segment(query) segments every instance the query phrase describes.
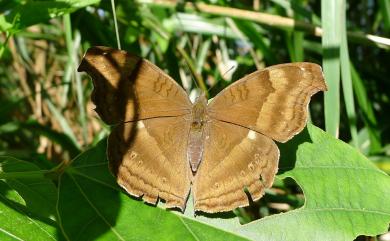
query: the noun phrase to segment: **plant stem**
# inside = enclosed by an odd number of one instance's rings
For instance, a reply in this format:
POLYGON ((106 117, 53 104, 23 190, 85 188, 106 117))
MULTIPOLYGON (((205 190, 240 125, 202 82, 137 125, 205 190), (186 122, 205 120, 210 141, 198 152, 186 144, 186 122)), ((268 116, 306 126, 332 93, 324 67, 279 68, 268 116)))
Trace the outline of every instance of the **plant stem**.
MULTIPOLYGON (((284 29, 292 29, 309 33, 320 38, 322 36, 323 32, 321 27, 305 22, 286 17, 264 13, 227 7, 218 6, 201 3, 193 3, 187 2, 184 6, 184 10, 189 12, 194 11, 211 14, 240 19, 250 20, 261 24, 284 29)), ((374 35, 357 32, 347 32, 348 40, 364 44, 376 46, 385 49, 390 49, 390 39, 374 35)), ((158 0, 154 1, 146 0, 137 0, 138 3, 152 5, 169 8, 175 8, 178 2, 167 0, 158 0)))
POLYGON ((111 0, 111 4, 113 15, 114 25, 116 34, 117 44, 118 49, 121 50, 121 45, 119 35, 117 20, 115 7, 115 3, 114 0, 111 0))

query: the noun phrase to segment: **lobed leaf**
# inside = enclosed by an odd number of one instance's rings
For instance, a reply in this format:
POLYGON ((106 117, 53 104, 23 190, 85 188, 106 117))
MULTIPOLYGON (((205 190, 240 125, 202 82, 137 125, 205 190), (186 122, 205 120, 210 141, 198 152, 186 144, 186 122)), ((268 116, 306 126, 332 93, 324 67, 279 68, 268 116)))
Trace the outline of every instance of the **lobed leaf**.
MULTIPOLYGON (((296 162, 282 161, 284 169, 289 169, 278 177, 282 178, 291 177, 299 184, 305 195, 306 201, 304 207, 282 214, 270 216, 243 226, 238 233, 255 240, 352 240, 359 235, 375 235, 386 232, 390 221, 390 192, 389 188, 390 182, 390 177, 378 169, 364 156, 347 144, 335 139, 318 128, 308 124, 308 133, 303 133, 299 139, 287 145, 298 145, 296 156, 288 156, 289 159, 296 159, 296 162), (302 140, 309 137, 306 141, 302 140)), ((282 150, 289 149, 285 145, 282 150)))
POLYGON ((309 125, 307 129, 288 143, 280 146, 282 155, 279 178, 291 177, 298 183, 304 192, 306 199, 304 207, 286 213, 271 216, 240 226, 235 215, 223 214, 193 217, 190 201, 185 215, 146 205, 140 201, 123 194, 117 186, 114 179, 108 171, 105 155, 105 143, 101 142, 97 147, 84 153, 76 159, 72 167, 61 179, 59 197, 59 213, 64 232, 70 240, 100 239, 105 240, 115 239, 124 240, 197 240, 239 240, 243 239, 262 240, 352 240, 359 235, 375 235, 386 232, 390 218, 390 192, 387 188, 390 184, 390 177, 378 169, 362 155, 349 145, 338 140, 316 127, 309 125), (78 210, 76 219, 72 210, 78 210))

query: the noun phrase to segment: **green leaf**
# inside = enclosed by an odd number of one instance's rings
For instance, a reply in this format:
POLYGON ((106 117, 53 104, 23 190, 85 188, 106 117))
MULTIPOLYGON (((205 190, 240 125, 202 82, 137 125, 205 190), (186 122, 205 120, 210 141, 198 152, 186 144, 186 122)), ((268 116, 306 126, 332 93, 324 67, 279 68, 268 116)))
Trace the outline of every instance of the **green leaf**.
POLYGON ((56 240, 56 224, 53 220, 55 216, 55 208, 57 193, 56 188, 50 180, 44 177, 43 172, 33 164, 9 157, 0 157, 0 190, 0 240, 56 240))
POLYGON ((218 214, 213 217, 198 216, 194 217, 187 211, 192 209, 189 201, 185 217, 178 213, 147 205, 140 201, 126 195, 121 192, 108 170, 105 155, 105 142, 100 142, 98 146, 80 155, 69 170, 61 177, 58 208, 62 229, 69 240, 101 239, 106 240, 143 240, 147 238, 154 240, 166 239, 171 240, 239 240, 245 238, 253 240, 351 240, 359 235, 376 235, 386 231, 390 220, 390 192, 388 188, 390 184, 390 177, 378 169, 354 148, 332 137, 316 127, 309 125, 305 131, 286 144, 280 145, 281 152, 280 171, 278 178, 290 177, 296 180, 304 192, 307 201, 302 208, 282 214, 270 216, 245 225, 239 225, 235 216, 218 214), (72 210, 77 210, 77 218, 73 218, 72 210))
POLYGON ((19 204, 24 205, 31 211, 45 217, 54 217, 55 211, 55 205, 57 201, 57 189, 51 180, 44 177, 45 171, 41 170, 32 163, 20 160, 10 157, 0 157, 0 179, 4 179, 4 181, 10 188, 15 190, 23 198, 23 202, 19 204))
POLYGON ((4 15, 0 15, 0 32, 4 32, 10 30, 13 26, 14 25, 10 22, 9 22, 5 19, 4 15))
POLYGON ((6 15, 6 19, 9 23, 13 22, 14 24, 13 29, 16 30, 25 28, 29 26, 43 22, 48 20, 74 11, 80 8, 100 2, 100 0, 59 0, 55 1, 28 1, 25 4, 12 8, 10 13, 6 15))
POLYGON ((74 160, 72 167, 60 178, 58 207, 61 229, 68 240, 193 240, 247 240, 238 236, 176 213, 159 208, 150 206, 132 198, 120 191, 113 177, 109 172, 105 152, 106 141, 102 141, 96 147, 85 152, 74 160), (77 214, 75 219, 75 211, 77 214))
POLYGON ((279 176, 281 178, 292 177, 302 189, 306 198, 305 205, 301 208, 282 214, 270 216, 243 226, 239 231, 240 234, 255 240, 352 240, 359 235, 375 235, 386 232, 390 221, 390 188, 390 177, 378 169, 368 160, 355 149, 347 144, 335 139, 315 126, 308 125, 307 131, 288 143, 281 146, 281 170, 288 170, 279 176))

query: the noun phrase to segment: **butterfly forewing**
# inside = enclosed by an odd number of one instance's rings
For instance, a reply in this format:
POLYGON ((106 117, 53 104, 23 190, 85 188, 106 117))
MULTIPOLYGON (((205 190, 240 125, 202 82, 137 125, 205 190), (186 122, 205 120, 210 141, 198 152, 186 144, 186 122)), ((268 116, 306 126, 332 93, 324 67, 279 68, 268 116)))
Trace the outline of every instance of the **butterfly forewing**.
POLYGON ((320 65, 309 63, 290 63, 286 64, 276 65, 253 73, 239 80, 218 94, 209 105, 208 111, 210 118, 221 120, 243 126, 263 134, 277 141, 284 142, 290 139, 304 128, 307 120, 307 110, 310 97, 317 92, 326 90, 326 85, 324 81, 320 65))
POLYGON ((192 105, 186 93, 175 81, 154 65, 148 61, 136 56, 123 51, 101 46, 98 46, 89 48, 85 55, 78 69, 78 70, 87 72, 92 78, 94 85, 94 91, 91 98, 96 106, 96 111, 103 120, 108 124, 115 124, 123 122, 165 116, 177 116, 191 113, 192 105))

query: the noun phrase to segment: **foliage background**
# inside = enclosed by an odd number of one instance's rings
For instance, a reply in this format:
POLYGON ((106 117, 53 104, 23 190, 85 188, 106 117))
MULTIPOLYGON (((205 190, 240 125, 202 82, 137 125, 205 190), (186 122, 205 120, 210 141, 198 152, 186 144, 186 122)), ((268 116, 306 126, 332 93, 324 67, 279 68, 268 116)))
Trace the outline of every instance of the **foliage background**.
MULTIPOLYGON (((374 164, 385 172, 390 173, 389 94, 390 3, 385 0, 366 0, 358 3, 339 0, 324 1, 286 0, 250 1, 229 1, 223 0, 199 1, 194 5, 186 2, 137 0, 139 1, 115 1, 120 40, 122 49, 135 53, 150 60, 167 72, 184 87, 193 98, 197 93, 197 87, 207 90, 211 97, 234 81, 249 73, 273 64, 300 61, 308 61, 322 64, 329 89, 325 95, 317 94, 311 102, 311 122, 359 150, 374 164)), ((46 1, 8 0, 0 2, 0 62, 0 155, 7 156, 2 162, 0 179, 9 180, 0 186, 1 194, 17 203, 22 203, 22 217, 48 224, 49 228, 60 226, 58 200, 63 193, 57 191, 63 187, 58 176, 74 157, 95 146, 109 133, 109 128, 103 124, 94 112, 90 99, 92 88, 89 78, 75 71, 87 47, 96 45, 117 46, 111 1, 86 0, 46 1), (53 199, 53 205, 36 205, 37 201, 29 202, 19 196, 22 191, 8 182, 13 178, 32 178, 45 186, 32 193, 41 193, 42 203, 53 199), (8 177, 6 167, 10 162, 15 164, 8 177), (29 213, 40 213, 39 218, 29 213)), ((235 210, 242 224, 272 214, 295 209, 304 204, 302 189, 291 179, 276 180, 273 190, 261 200, 248 208, 235 210)), ((93 231, 89 239, 105 237, 93 231)), ((71 190, 71 182, 63 181, 67 190, 71 190)), ((362 192, 359 200, 370 194, 362 192)), ((382 200, 390 196, 380 193, 382 200)), ((361 232, 355 235, 380 233, 361 232)))

